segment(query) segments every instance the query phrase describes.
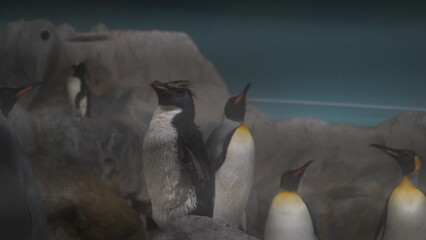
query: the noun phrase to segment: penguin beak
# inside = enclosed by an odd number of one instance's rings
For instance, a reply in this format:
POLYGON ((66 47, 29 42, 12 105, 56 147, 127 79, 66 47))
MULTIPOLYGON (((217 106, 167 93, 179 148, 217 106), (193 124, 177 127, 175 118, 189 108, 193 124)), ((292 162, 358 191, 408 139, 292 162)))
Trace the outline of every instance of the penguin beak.
POLYGON ((377 148, 383 151, 389 155, 394 158, 399 158, 401 156, 399 152, 399 150, 393 149, 388 147, 384 145, 376 144, 370 144, 370 146, 377 148))
POLYGON ((301 177, 307 168, 313 161, 314 160, 312 160, 308 162, 303 165, 303 166, 298 169, 297 168, 293 174, 294 177, 301 177))
POLYGON ((31 90, 43 84, 42 82, 33 82, 35 83, 31 83, 26 86, 25 86, 15 94, 16 98, 20 98, 21 97, 27 93, 31 90))
POLYGON ((168 90, 165 86, 165 84, 157 80, 155 81, 154 81, 149 84, 151 87, 152 88, 157 92, 160 91, 164 91, 168 90))
POLYGON ((249 89, 251 84, 249 82, 243 90, 241 94, 236 97, 235 102, 237 104, 244 100, 245 100, 246 96, 247 93, 249 89))

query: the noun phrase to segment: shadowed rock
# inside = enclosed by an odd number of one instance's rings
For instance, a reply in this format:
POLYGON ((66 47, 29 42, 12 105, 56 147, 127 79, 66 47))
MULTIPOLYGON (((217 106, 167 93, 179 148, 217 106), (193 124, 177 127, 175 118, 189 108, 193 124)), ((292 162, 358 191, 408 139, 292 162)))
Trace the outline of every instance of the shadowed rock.
POLYGON ((256 240, 256 238, 249 236, 243 232, 237 229, 231 227, 227 225, 222 221, 217 219, 213 219, 208 217, 198 216, 184 216, 186 217, 179 218, 170 223, 170 225, 167 229, 162 232, 158 233, 152 240, 256 240))

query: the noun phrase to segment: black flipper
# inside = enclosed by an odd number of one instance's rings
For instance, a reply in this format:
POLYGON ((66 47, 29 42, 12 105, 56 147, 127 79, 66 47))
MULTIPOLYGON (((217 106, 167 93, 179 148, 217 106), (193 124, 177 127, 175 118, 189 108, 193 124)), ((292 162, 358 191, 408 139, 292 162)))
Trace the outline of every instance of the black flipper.
POLYGON ((308 211, 310 215, 311 221, 313 225, 314 233, 317 239, 318 239, 318 232, 317 228, 318 230, 317 225, 315 219, 313 217, 312 212, 308 204, 303 200, 308 209, 308 211))
POLYGON ((214 131, 210 135, 206 142, 206 149, 208 154, 209 160, 212 166, 212 169, 214 173, 221 167, 225 160, 227 152, 228 147, 235 130, 239 127, 239 123, 229 120, 224 119, 214 131))
POLYGON ((376 230, 375 237, 374 239, 377 240, 383 239, 385 231, 386 226, 387 214, 387 210, 388 206, 389 198, 388 198, 384 207, 382 210, 381 216, 380 219, 379 224, 376 230))
POLYGON ((213 213, 215 186, 214 174, 206 152, 201 131, 198 128, 195 124, 192 119, 183 119, 189 117, 183 114, 177 114, 173 121, 173 125, 175 125, 178 132, 178 138, 177 143, 179 144, 178 149, 180 149, 180 159, 185 161, 182 165, 186 167, 186 172, 191 173, 191 179, 192 183, 195 187, 196 194, 198 199, 196 210, 188 214, 193 215, 199 215, 212 217, 213 213))
POLYGON ((76 108, 80 108, 80 104, 81 100, 85 97, 85 93, 83 91, 79 91, 77 95, 76 94, 75 103, 76 108))

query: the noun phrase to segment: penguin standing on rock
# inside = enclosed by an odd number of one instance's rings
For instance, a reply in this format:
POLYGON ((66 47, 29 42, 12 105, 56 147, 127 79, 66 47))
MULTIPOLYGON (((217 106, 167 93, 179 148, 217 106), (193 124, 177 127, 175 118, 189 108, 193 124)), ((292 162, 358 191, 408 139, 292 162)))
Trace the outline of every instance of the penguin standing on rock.
POLYGON ((280 186, 281 192, 275 196, 272 202, 265 227, 265 240, 316 240, 317 238, 315 229, 310 212, 305 202, 297 193, 297 191, 300 180, 306 169, 313 161, 309 161, 301 167, 297 169, 288 171, 281 175, 280 186))
POLYGON ((376 240, 405 240, 426 239, 426 198, 423 192, 415 186, 416 182, 413 183, 408 176, 410 174, 420 169, 421 167, 421 160, 417 154, 411 150, 402 149, 402 150, 390 148, 386 146, 377 144, 372 144, 370 145, 385 152, 397 161, 402 170, 402 179, 400 183, 393 191, 389 197, 385 208, 383 212, 379 228, 376 235, 376 240))
POLYGON ((150 85, 157 94, 159 107, 155 111, 144 138, 143 149, 143 165, 148 191, 151 201, 154 221, 161 228, 165 228, 170 219, 187 215, 199 215, 212 217, 213 211, 214 187, 214 176, 204 147, 202 134, 194 122, 195 113, 193 95, 189 87, 189 81, 180 80, 178 81, 166 82, 154 81, 150 85))
POLYGON ((67 83, 67 87, 68 95, 72 109, 73 116, 80 118, 90 117, 90 113, 91 95, 85 79, 86 70, 87 70, 85 62, 81 62, 73 65, 73 74, 68 79, 67 83))
POLYGON ((245 210, 252 186, 255 160, 255 148, 253 140, 249 130, 245 124, 244 120, 246 109, 246 95, 251 84, 247 84, 242 93, 237 96, 229 98, 225 106, 224 111, 223 118, 221 122, 210 135, 206 142, 206 146, 210 161, 212 163, 215 174, 215 187, 216 191, 215 195, 214 218, 220 219, 232 226, 246 228, 245 223, 245 210))
POLYGON ((12 129, 7 118, 9 113, 19 98, 41 83, 37 82, 18 88, 0 88, 0 108, 1 112, 0 121, 0 197, 0 239, 15 240, 44 240, 48 239, 48 230, 46 218, 41 206, 41 201, 33 175, 31 165, 28 158, 24 154, 12 129))

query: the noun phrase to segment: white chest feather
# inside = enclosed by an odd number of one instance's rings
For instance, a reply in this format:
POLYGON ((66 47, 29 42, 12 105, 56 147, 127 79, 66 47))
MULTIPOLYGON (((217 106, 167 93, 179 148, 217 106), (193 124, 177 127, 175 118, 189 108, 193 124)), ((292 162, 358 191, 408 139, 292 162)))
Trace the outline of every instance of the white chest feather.
POLYGON ((85 96, 81 99, 78 109, 75 103, 75 100, 77 95, 81 90, 81 80, 76 77, 73 76, 68 79, 67 84, 67 88, 69 100, 72 108, 73 116, 80 117, 85 117, 87 114, 87 109, 88 105, 87 100, 88 102, 87 96, 85 96))
POLYGON ((297 194, 289 192, 282 192, 275 197, 272 203, 268 216, 267 222, 265 226, 265 240, 315 240, 317 239, 315 235, 312 222, 308 208, 304 202, 297 194))
POLYGON ((252 185, 255 159, 255 149, 252 137, 246 126, 240 126, 235 132, 231 139, 230 143, 228 147, 225 161, 216 173, 215 187, 216 189, 215 197, 214 218, 222 219, 233 227, 238 227, 241 223, 252 185))
POLYGON ((153 209, 153 218, 160 227, 164 227, 169 219, 174 217, 183 216, 196 207, 197 200, 194 189, 190 184, 189 179, 185 179, 180 172, 181 167, 178 161, 178 154, 176 142, 177 140, 177 132, 172 123, 173 118, 183 110, 169 107, 159 107, 155 112, 144 138, 143 151, 143 162, 144 172, 153 209))
POLYGON ((419 190, 413 186, 409 180, 403 179, 402 183, 394 190, 389 199, 387 213, 386 225, 384 237, 385 240, 400 240, 424 239, 426 235, 426 199, 424 194, 419 190))

